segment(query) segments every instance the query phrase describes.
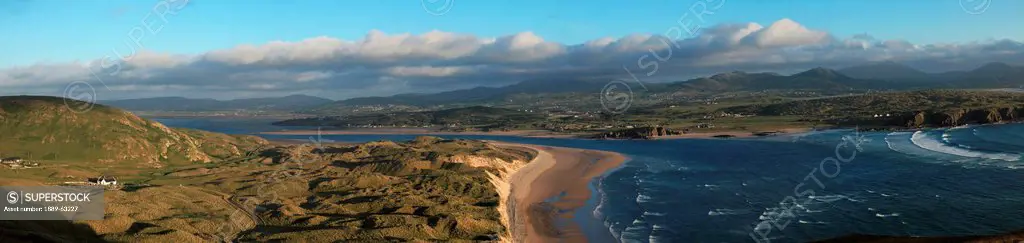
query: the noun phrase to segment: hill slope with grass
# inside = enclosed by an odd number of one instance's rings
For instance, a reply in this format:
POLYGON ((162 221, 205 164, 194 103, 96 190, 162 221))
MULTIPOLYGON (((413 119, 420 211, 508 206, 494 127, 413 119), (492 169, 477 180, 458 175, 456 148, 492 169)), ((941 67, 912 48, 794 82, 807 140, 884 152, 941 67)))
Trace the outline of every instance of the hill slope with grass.
POLYGON ((507 231, 503 222, 502 195, 495 187, 495 176, 504 174, 510 166, 523 166, 536 154, 531 151, 507 148, 481 141, 419 137, 414 140, 402 142, 379 141, 362 144, 284 145, 265 148, 249 159, 231 163, 182 166, 160 169, 144 187, 106 192, 108 204, 104 220, 82 221, 71 223, 54 221, 20 226, 0 223, 0 231, 36 242, 101 241, 116 242, 288 242, 458 242, 487 241, 503 236, 507 231))
POLYGON ((79 101, 55 97, 33 96, 0 97, 0 156, 22 158, 45 161, 50 160, 107 163, 132 163, 155 167, 173 164, 205 163, 244 154, 266 144, 265 139, 249 136, 232 136, 201 131, 169 128, 157 122, 141 118, 123 110, 102 105, 93 105, 89 111, 77 112, 68 107, 85 107, 89 105, 79 101))
POLYGON ((772 104, 761 104, 730 107, 721 110, 728 113, 749 114, 764 116, 799 116, 809 119, 830 120, 838 124, 894 126, 899 127, 939 127, 1020 121, 1024 114, 1024 93, 1016 92, 949 90, 930 90, 924 91, 880 93, 861 95, 795 101, 772 104))

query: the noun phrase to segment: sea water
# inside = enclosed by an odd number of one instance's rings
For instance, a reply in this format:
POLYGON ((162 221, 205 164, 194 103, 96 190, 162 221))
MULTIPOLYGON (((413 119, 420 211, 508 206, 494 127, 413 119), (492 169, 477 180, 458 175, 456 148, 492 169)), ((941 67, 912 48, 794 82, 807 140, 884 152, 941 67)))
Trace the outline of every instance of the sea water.
MULTIPOLYGON (((1024 125, 1011 124, 902 132, 875 132, 857 133, 851 130, 837 130, 751 139, 687 139, 644 141, 594 140, 464 135, 443 135, 439 137, 490 140, 613 151, 629 156, 630 160, 593 182, 594 196, 587 207, 576 212, 585 233, 596 241, 645 242, 753 242, 755 238, 767 238, 774 242, 801 242, 839 237, 853 233, 912 236, 937 236, 994 234, 1024 229, 1024 178, 1024 125), (834 162, 837 145, 847 162, 834 162), (765 228, 755 231, 759 225, 773 227, 765 235, 765 228), (856 156, 848 156, 857 148, 856 156), (804 193, 811 188, 814 194, 804 193)), ((413 139, 416 135, 325 135, 320 139, 349 142, 413 139)), ((205 125, 194 128, 223 132, 246 133, 228 123, 184 122, 179 120, 169 126, 205 125)), ((306 140, 311 136, 263 135, 269 138, 299 139, 306 140)))

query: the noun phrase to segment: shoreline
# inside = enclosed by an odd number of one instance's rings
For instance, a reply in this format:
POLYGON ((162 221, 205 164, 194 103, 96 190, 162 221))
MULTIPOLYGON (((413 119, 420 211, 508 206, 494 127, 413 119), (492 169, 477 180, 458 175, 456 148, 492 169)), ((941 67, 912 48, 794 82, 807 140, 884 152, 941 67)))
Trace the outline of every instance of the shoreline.
POLYGON ((461 132, 439 131, 434 129, 416 128, 362 128, 358 129, 336 129, 314 130, 289 130, 265 132, 261 132, 258 134, 271 135, 371 135, 481 135, 504 136, 513 136, 539 138, 579 138, 582 134, 574 134, 560 133, 544 130, 525 130, 503 131, 488 132, 478 131, 461 132))
POLYGON ((508 207, 503 209, 510 213, 510 230, 514 240, 529 242, 588 242, 585 232, 576 220, 577 210, 585 209, 589 200, 596 196, 590 186, 593 180, 620 166, 627 160, 626 156, 613 152, 526 144, 519 144, 489 141, 502 146, 515 147, 529 149, 537 152, 537 157, 528 164, 518 169, 509 176, 510 200, 508 207))
POLYGON ((592 134, 582 133, 561 133, 544 130, 522 130, 487 132, 478 131, 466 132, 457 132, 439 131, 431 129, 415 128, 374 128, 331 130, 289 130, 281 131, 261 132, 258 134, 267 135, 384 135, 473 135, 496 136, 508 136, 532 138, 563 138, 578 139, 601 140, 660 140, 706 138, 740 138, 763 137, 757 134, 762 133, 777 135, 784 134, 798 134, 816 130, 810 127, 793 127, 791 128, 783 128, 758 132, 749 131, 696 132, 677 135, 669 135, 656 137, 648 139, 608 138, 603 139, 585 137, 592 134))

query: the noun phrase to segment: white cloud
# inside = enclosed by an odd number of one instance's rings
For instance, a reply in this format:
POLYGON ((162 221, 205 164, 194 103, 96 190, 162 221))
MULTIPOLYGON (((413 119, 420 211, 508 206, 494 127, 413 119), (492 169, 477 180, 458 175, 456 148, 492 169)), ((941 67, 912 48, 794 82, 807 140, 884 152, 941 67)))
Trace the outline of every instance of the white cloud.
POLYGON ((397 67, 392 67, 385 69, 386 73, 392 76, 413 77, 421 76, 432 77, 440 77, 451 76, 460 73, 469 71, 471 68, 457 66, 449 67, 442 67, 420 66, 413 67, 403 66, 399 66, 397 67))
POLYGON ((658 78, 689 77, 733 70, 790 70, 818 66, 838 67, 882 60, 901 61, 936 70, 953 68, 968 69, 989 61, 1024 62, 1024 44, 1013 39, 952 44, 916 44, 901 40, 878 40, 866 34, 840 39, 824 31, 810 29, 790 19, 782 19, 766 26, 756 23, 723 24, 704 28, 701 35, 689 39, 671 40, 664 36, 636 34, 616 38, 602 37, 574 45, 549 41, 529 31, 491 38, 437 31, 415 34, 390 34, 374 30, 359 40, 346 40, 323 36, 292 42, 278 41, 260 44, 246 44, 196 55, 181 55, 143 50, 124 62, 100 59, 82 62, 46 63, 16 67, 0 68, 0 94, 40 94, 59 95, 67 84, 76 81, 88 81, 98 90, 100 99, 146 96, 178 95, 222 98, 226 95, 263 96, 312 91, 311 95, 339 98, 373 95, 388 95, 401 92, 430 92, 478 86, 496 86, 538 77, 565 76, 625 76, 623 66, 640 75, 651 74, 658 78))
MULTIPOLYGON (((829 40, 829 34, 825 32, 810 30, 795 21, 788 19, 782 19, 773 23, 766 28, 757 29, 744 36, 743 41, 755 46, 763 48, 824 44, 829 40)), ((748 28, 743 30, 744 32, 752 30, 748 28)))

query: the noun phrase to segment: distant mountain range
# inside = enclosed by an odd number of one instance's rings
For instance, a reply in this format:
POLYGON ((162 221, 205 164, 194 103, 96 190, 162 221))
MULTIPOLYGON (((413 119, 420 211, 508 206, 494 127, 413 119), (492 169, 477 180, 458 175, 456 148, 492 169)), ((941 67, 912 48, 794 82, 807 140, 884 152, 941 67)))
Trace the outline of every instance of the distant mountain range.
MULTIPOLYGON (((776 90, 826 90, 830 91, 853 90, 900 90, 942 88, 1009 88, 1024 85, 1024 68, 1012 66, 1004 63, 990 63, 970 71, 956 71, 940 73, 927 73, 896 62, 879 62, 837 70, 819 67, 788 76, 775 73, 762 73, 730 72, 678 82, 653 84, 652 92, 677 92, 681 91, 714 92, 776 90)), ((511 95, 519 94, 582 93, 598 93, 609 80, 569 78, 561 79, 531 80, 503 87, 481 87, 430 94, 403 94, 386 97, 371 97, 357 98, 338 101, 331 105, 418 105, 418 106, 489 101, 500 101, 511 95)))
MULTIPOLYGON (((837 70, 819 67, 791 75, 783 75, 775 73, 749 73, 736 71, 671 83, 647 83, 646 93, 705 93, 774 90, 800 90, 838 92, 876 90, 912 90, 946 88, 1016 88, 1024 86, 1024 67, 996 62, 985 64, 973 70, 930 73, 918 70, 906 65, 891 61, 872 63, 837 70)), ((545 99, 544 95, 580 93, 587 96, 599 93, 610 80, 584 77, 567 77, 529 80, 501 87, 480 87, 427 94, 402 94, 384 97, 364 97, 335 101, 323 98, 301 95, 272 98, 238 99, 225 101, 210 99, 193 99, 174 97, 105 101, 99 103, 136 111, 206 111, 251 110, 308 111, 327 113, 337 107, 349 107, 387 105, 426 107, 442 105, 469 106, 505 101, 518 95, 527 95, 532 98, 545 99)))
POLYGON ((842 69, 838 71, 853 78, 885 80, 903 82, 927 82, 939 87, 966 88, 1001 88, 1016 87, 1024 84, 1024 67, 1014 66, 1004 63, 996 62, 988 63, 969 71, 953 71, 937 73, 927 73, 896 62, 879 62, 842 69))
POLYGON ((756 73, 734 72, 719 74, 708 77, 699 78, 670 84, 667 92, 689 91, 702 92, 756 91, 767 90, 843 90, 866 89, 888 89, 899 85, 889 81, 852 78, 835 70, 819 67, 795 74, 787 76, 771 73, 756 73))
POLYGON ((318 97, 303 95, 292 95, 283 97, 238 99, 230 100, 202 99, 194 99, 179 97, 164 97, 117 100, 99 101, 98 103, 133 111, 188 111, 192 112, 207 111, 261 110, 270 110, 287 111, 323 105, 333 102, 333 100, 318 97))
POLYGON ((886 61, 845 68, 838 71, 850 77, 864 79, 900 80, 913 80, 918 79, 923 80, 929 78, 933 75, 896 62, 886 61))

